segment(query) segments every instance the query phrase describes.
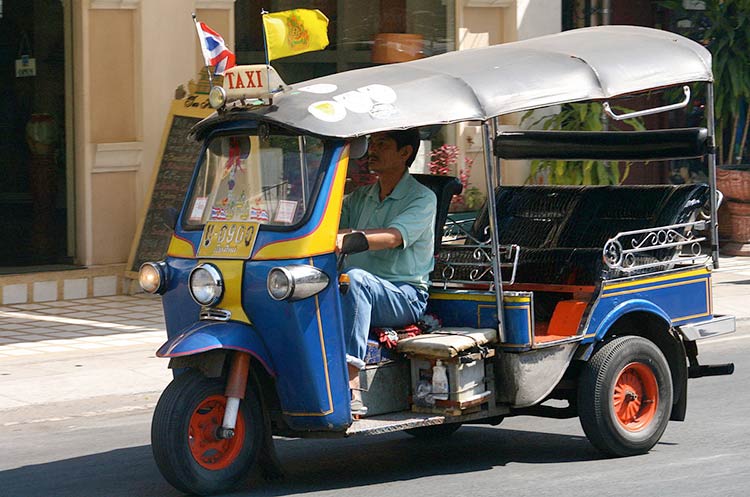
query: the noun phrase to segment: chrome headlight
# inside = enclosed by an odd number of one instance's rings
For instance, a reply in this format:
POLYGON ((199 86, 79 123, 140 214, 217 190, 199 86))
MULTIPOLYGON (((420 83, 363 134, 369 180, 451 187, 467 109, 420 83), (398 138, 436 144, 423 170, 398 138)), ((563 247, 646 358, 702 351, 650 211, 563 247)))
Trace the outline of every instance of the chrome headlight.
POLYGON ((157 263, 151 262, 147 262, 142 264, 139 270, 139 284, 144 291, 151 294, 162 294, 166 286, 166 263, 162 261, 157 263))
POLYGON ((197 303, 203 306, 212 306, 218 303, 222 299, 224 287, 223 280, 220 270, 211 264, 200 264, 191 271, 189 278, 189 290, 192 297, 197 303))
POLYGON ((227 99, 226 92, 223 87, 219 86, 213 86, 209 93, 209 104, 212 108, 217 109, 222 108, 225 104, 227 99))
POLYGON ((321 270, 312 266, 306 265, 291 265, 287 266, 272 268, 267 277, 267 289, 272 298, 276 300, 298 300, 306 298, 316 294, 326 288, 329 282, 328 276, 321 270))

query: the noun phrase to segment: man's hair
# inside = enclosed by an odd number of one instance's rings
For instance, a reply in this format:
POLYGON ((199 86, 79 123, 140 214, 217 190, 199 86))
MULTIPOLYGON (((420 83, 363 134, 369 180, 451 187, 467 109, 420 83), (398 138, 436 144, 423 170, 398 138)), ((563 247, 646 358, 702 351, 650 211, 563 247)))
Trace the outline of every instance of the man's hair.
POLYGON ((407 159, 405 164, 407 169, 409 168, 415 159, 420 146, 420 135, 418 129, 412 128, 413 129, 401 130, 393 130, 384 132, 386 135, 395 140, 397 147, 399 150, 405 146, 408 145, 412 146, 412 153, 407 159))

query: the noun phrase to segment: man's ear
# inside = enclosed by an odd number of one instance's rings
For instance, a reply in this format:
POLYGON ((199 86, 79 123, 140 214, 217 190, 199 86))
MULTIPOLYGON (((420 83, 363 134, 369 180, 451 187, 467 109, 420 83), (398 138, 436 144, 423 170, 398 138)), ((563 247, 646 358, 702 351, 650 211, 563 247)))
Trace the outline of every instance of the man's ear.
POLYGON ((406 162, 413 152, 414 150, 412 145, 405 145, 399 149, 399 155, 403 158, 404 162, 406 162))

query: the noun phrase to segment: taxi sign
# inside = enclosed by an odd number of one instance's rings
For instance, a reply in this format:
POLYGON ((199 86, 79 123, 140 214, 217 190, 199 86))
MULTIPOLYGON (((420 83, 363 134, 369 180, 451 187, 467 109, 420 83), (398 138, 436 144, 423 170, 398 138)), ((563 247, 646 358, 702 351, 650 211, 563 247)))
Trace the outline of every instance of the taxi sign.
POLYGON ((227 102, 248 99, 263 99, 270 98, 272 93, 284 87, 284 82, 276 72, 270 65, 259 64, 257 65, 246 65, 233 67, 225 71, 223 82, 223 88, 226 94, 227 102))
POLYGON ((198 251, 198 257, 207 258, 248 259, 252 251, 257 235, 259 223, 253 222, 208 221, 205 225, 203 234, 198 251))

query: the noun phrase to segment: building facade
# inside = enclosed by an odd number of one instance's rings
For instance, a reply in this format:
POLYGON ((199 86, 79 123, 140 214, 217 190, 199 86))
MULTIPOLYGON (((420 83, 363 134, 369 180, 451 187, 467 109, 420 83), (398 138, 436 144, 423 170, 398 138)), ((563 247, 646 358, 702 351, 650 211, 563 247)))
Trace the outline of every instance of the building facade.
MULTIPOLYGON (((164 125, 177 88, 197 78, 203 65, 191 12, 223 36, 241 64, 263 62, 260 8, 275 11, 297 8, 318 8, 328 16, 331 45, 325 50, 273 62, 275 67, 288 84, 349 69, 399 61, 402 56, 387 49, 396 42, 419 57, 512 41, 561 31, 561 0, 209 0, 0 0, 0 107, 0 163, 4 168, 0 187, 0 204, 7 214, 0 222, 0 283, 3 304, 72 298, 127 291, 130 282, 122 277, 148 197, 161 146, 164 125), (88 272, 54 270, 85 267, 88 272)), ((475 130, 458 127, 450 138, 469 153, 475 130)))

